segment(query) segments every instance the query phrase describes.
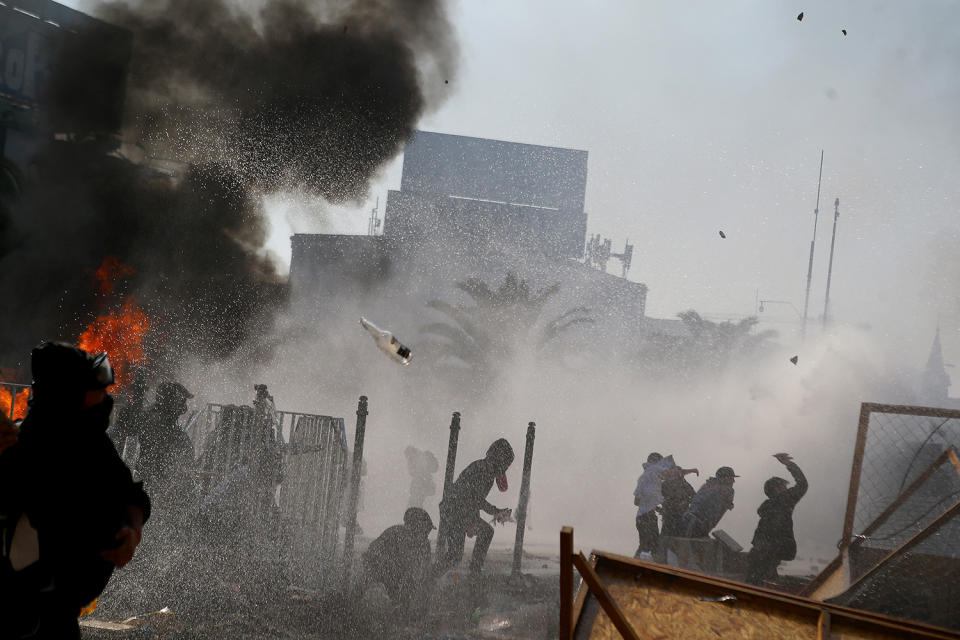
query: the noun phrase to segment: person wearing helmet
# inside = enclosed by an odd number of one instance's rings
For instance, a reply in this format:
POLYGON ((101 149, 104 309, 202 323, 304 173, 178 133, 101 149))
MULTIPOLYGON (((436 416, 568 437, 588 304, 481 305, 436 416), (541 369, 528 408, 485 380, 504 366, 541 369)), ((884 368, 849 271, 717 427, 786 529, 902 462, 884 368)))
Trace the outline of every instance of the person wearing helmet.
POLYGON ((725 513, 734 507, 734 492, 733 485, 737 476, 731 467, 725 466, 718 469, 715 476, 708 479, 692 498, 689 506, 683 516, 682 523, 685 538, 706 537, 717 525, 725 513))
POLYGON ((136 470, 150 492, 156 496, 166 493, 170 486, 176 484, 182 474, 193 466, 194 450, 192 442, 178 421, 188 408, 187 401, 194 396, 180 383, 165 380, 157 386, 155 401, 146 410, 141 421, 142 427, 139 434, 140 450, 136 465, 136 470))
POLYGON ((17 488, 5 493, 5 515, 17 522, 11 546, 5 550, 0 574, 0 615, 3 619, 4 637, 79 638, 78 613, 103 591, 115 567, 124 567, 132 558, 141 538, 142 528, 150 513, 150 499, 120 458, 107 434, 113 402, 106 389, 115 382, 107 353, 91 354, 65 343, 44 343, 32 351, 33 396, 16 445, 5 451, 1 462, 4 486, 17 488))
POLYGON ((808 483, 803 473, 789 454, 780 453, 773 456, 793 475, 795 483, 791 488, 788 481, 779 477, 769 478, 764 484, 764 491, 767 498, 757 510, 760 518, 752 540, 752 547, 748 556, 748 567, 747 582, 760 586, 766 581, 774 581, 778 578, 777 567, 782 560, 793 560, 796 556, 796 543, 793 527, 793 512, 796 505, 805 494, 808 488, 808 483))
POLYGON ((437 574, 441 574, 459 563, 463 556, 466 537, 477 537, 469 567, 472 574, 480 574, 494 533, 492 527, 478 515, 481 510, 494 517, 495 521, 506 521, 510 516, 512 510, 497 508, 485 499, 495 482, 502 493, 508 489, 506 472, 514 460, 514 452, 508 441, 501 438, 492 443, 483 458, 468 465, 451 486, 439 505, 443 532, 443 540, 438 539, 438 544, 441 548, 436 567, 437 574))
POLYGON ((366 582, 378 582, 383 584, 393 603, 401 607, 404 613, 411 613, 420 609, 425 602, 426 591, 425 587, 429 574, 431 550, 428 536, 435 527, 428 513, 421 508, 411 507, 405 511, 402 524, 391 526, 372 542, 362 555, 366 582))

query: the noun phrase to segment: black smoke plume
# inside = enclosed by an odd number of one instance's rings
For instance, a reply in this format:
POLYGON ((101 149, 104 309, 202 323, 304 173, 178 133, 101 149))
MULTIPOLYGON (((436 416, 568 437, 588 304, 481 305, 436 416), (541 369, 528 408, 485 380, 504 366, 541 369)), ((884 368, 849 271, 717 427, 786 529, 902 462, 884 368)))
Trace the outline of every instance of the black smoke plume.
POLYGON ((403 148, 424 109, 441 97, 457 54, 441 2, 395 0, 320 3, 274 0, 252 14, 217 0, 167 0, 135 4, 102 4, 98 17, 129 31, 130 61, 126 76, 123 146, 103 115, 103 91, 77 73, 84 68, 98 68, 111 88, 118 82, 117 39, 78 35, 51 60, 34 152, 0 179, 0 258, 5 312, 0 316, 0 365, 15 367, 23 363, 31 345, 44 338, 74 339, 93 316, 116 302, 97 298, 91 276, 106 256, 115 256, 136 271, 122 284, 156 322, 152 334, 162 361, 190 356, 219 357, 260 349, 287 294, 286 281, 261 252, 268 230, 262 211, 262 195, 278 189, 294 189, 335 201, 363 198, 372 175, 403 148))

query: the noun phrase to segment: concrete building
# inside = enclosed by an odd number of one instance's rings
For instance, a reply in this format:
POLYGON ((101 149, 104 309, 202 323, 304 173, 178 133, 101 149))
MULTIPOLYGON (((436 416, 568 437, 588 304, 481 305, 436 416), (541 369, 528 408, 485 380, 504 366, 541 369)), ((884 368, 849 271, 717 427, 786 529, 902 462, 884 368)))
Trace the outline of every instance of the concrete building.
POLYGON ((7 159, 22 171, 28 171, 32 156, 38 145, 58 134, 68 134, 79 139, 119 132, 122 122, 128 64, 131 56, 132 33, 50 0, 15 0, 0 4, 0 145, 7 159))
POLYGON ((403 327, 409 336, 423 325, 429 299, 455 301, 464 297, 454 285, 469 278, 479 278, 495 289, 511 271, 535 290, 559 283, 560 289, 542 315, 551 318, 575 307, 586 307, 596 321, 579 333, 590 331, 589 342, 613 345, 643 332, 647 286, 588 267, 580 261, 584 251, 587 215, 584 209, 588 152, 418 131, 405 150, 401 190, 388 192, 382 236, 299 234, 293 236, 290 274, 293 306, 321 318, 333 310, 344 310, 340 301, 367 299, 388 310, 393 326, 403 327))

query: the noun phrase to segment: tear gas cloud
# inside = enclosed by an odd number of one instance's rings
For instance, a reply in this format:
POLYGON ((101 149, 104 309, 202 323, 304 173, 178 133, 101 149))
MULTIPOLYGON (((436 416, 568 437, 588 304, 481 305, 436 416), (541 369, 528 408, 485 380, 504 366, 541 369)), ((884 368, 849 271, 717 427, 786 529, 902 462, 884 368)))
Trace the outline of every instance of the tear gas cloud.
MULTIPOLYGON (((409 483, 403 451, 408 444, 435 452, 442 466, 435 478, 439 493, 426 501, 428 510, 436 517, 452 411, 462 412, 457 472, 482 455, 494 438, 507 437, 517 452, 508 493, 491 492, 490 501, 498 507, 517 506, 526 423, 537 422, 527 543, 553 546, 561 525, 575 525, 581 545, 630 554, 635 547, 633 487, 649 452, 673 453, 680 466, 699 468, 701 477, 690 479, 695 488, 724 464, 738 472, 736 508, 719 525, 748 548, 765 479, 786 473, 771 454, 790 451, 811 480, 811 489, 795 512, 800 558, 831 558, 840 532, 860 401, 879 398, 902 402, 913 390, 897 385, 896 365, 880 356, 868 331, 846 327, 805 347, 798 367, 790 363, 791 349, 775 340, 754 356, 736 359, 715 374, 669 367, 648 371, 640 345, 619 344, 601 323, 573 328, 554 348, 538 353, 520 351, 502 360, 488 379, 466 382, 430 349, 422 328, 439 317, 397 280, 387 278, 364 290, 349 286, 296 306, 279 321, 274 358, 256 363, 192 363, 183 371, 184 381, 214 401, 247 402, 253 383, 267 382, 281 407, 344 416, 351 447, 358 395, 371 398, 364 451, 368 465, 360 523, 365 531, 376 532, 399 521, 407 504, 409 483), (403 368, 386 359, 356 322, 361 315, 380 320, 414 351, 413 364, 403 368)), ((549 319, 565 310, 570 300, 562 291, 540 317, 549 319)), ((417 272, 445 258, 422 252, 408 271, 417 272)), ((494 545, 513 545, 514 527, 497 528, 494 545)), ((461 295, 450 282, 438 287, 444 299, 455 303, 461 295)), ((540 288, 553 282, 530 283, 540 288)))

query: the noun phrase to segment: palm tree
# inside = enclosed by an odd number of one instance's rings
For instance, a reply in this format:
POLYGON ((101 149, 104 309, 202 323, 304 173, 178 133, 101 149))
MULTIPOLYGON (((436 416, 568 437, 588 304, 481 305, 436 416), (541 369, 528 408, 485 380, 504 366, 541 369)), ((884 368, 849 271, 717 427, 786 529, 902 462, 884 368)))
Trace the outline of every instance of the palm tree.
POLYGON ((644 366, 659 371, 664 370, 686 376, 699 373, 718 373, 734 361, 752 358, 762 354, 769 346, 769 341, 779 335, 775 330, 769 330, 752 333, 759 320, 755 317, 748 317, 736 322, 728 321, 717 323, 704 319, 695 310, 688 310, 677 314, 686 330, 681 336, 656 333, 650 336, 646 348, 641 351, 639 358, 644 366))
POLYGON ((432 345, 440 357, 463 366, 467 365, 482 376, 492 372, 496 364, 522 353, 537 353, 571 326, 593 322, 588 309, 582 306, 571 309, 545 324, 537 324, 547 303, 560 289, 559 283, 533 292, 525 280, 519 279, 515 273, 508 272, 502 284, 495 290, 477 277, 458 282, 454 285, 472 299, 473 305, 453 305, 441 300, 429 300, 427 306, 445 315, 449 321, 432 323, 421 328, 422 333, 442 339, 432 345))

